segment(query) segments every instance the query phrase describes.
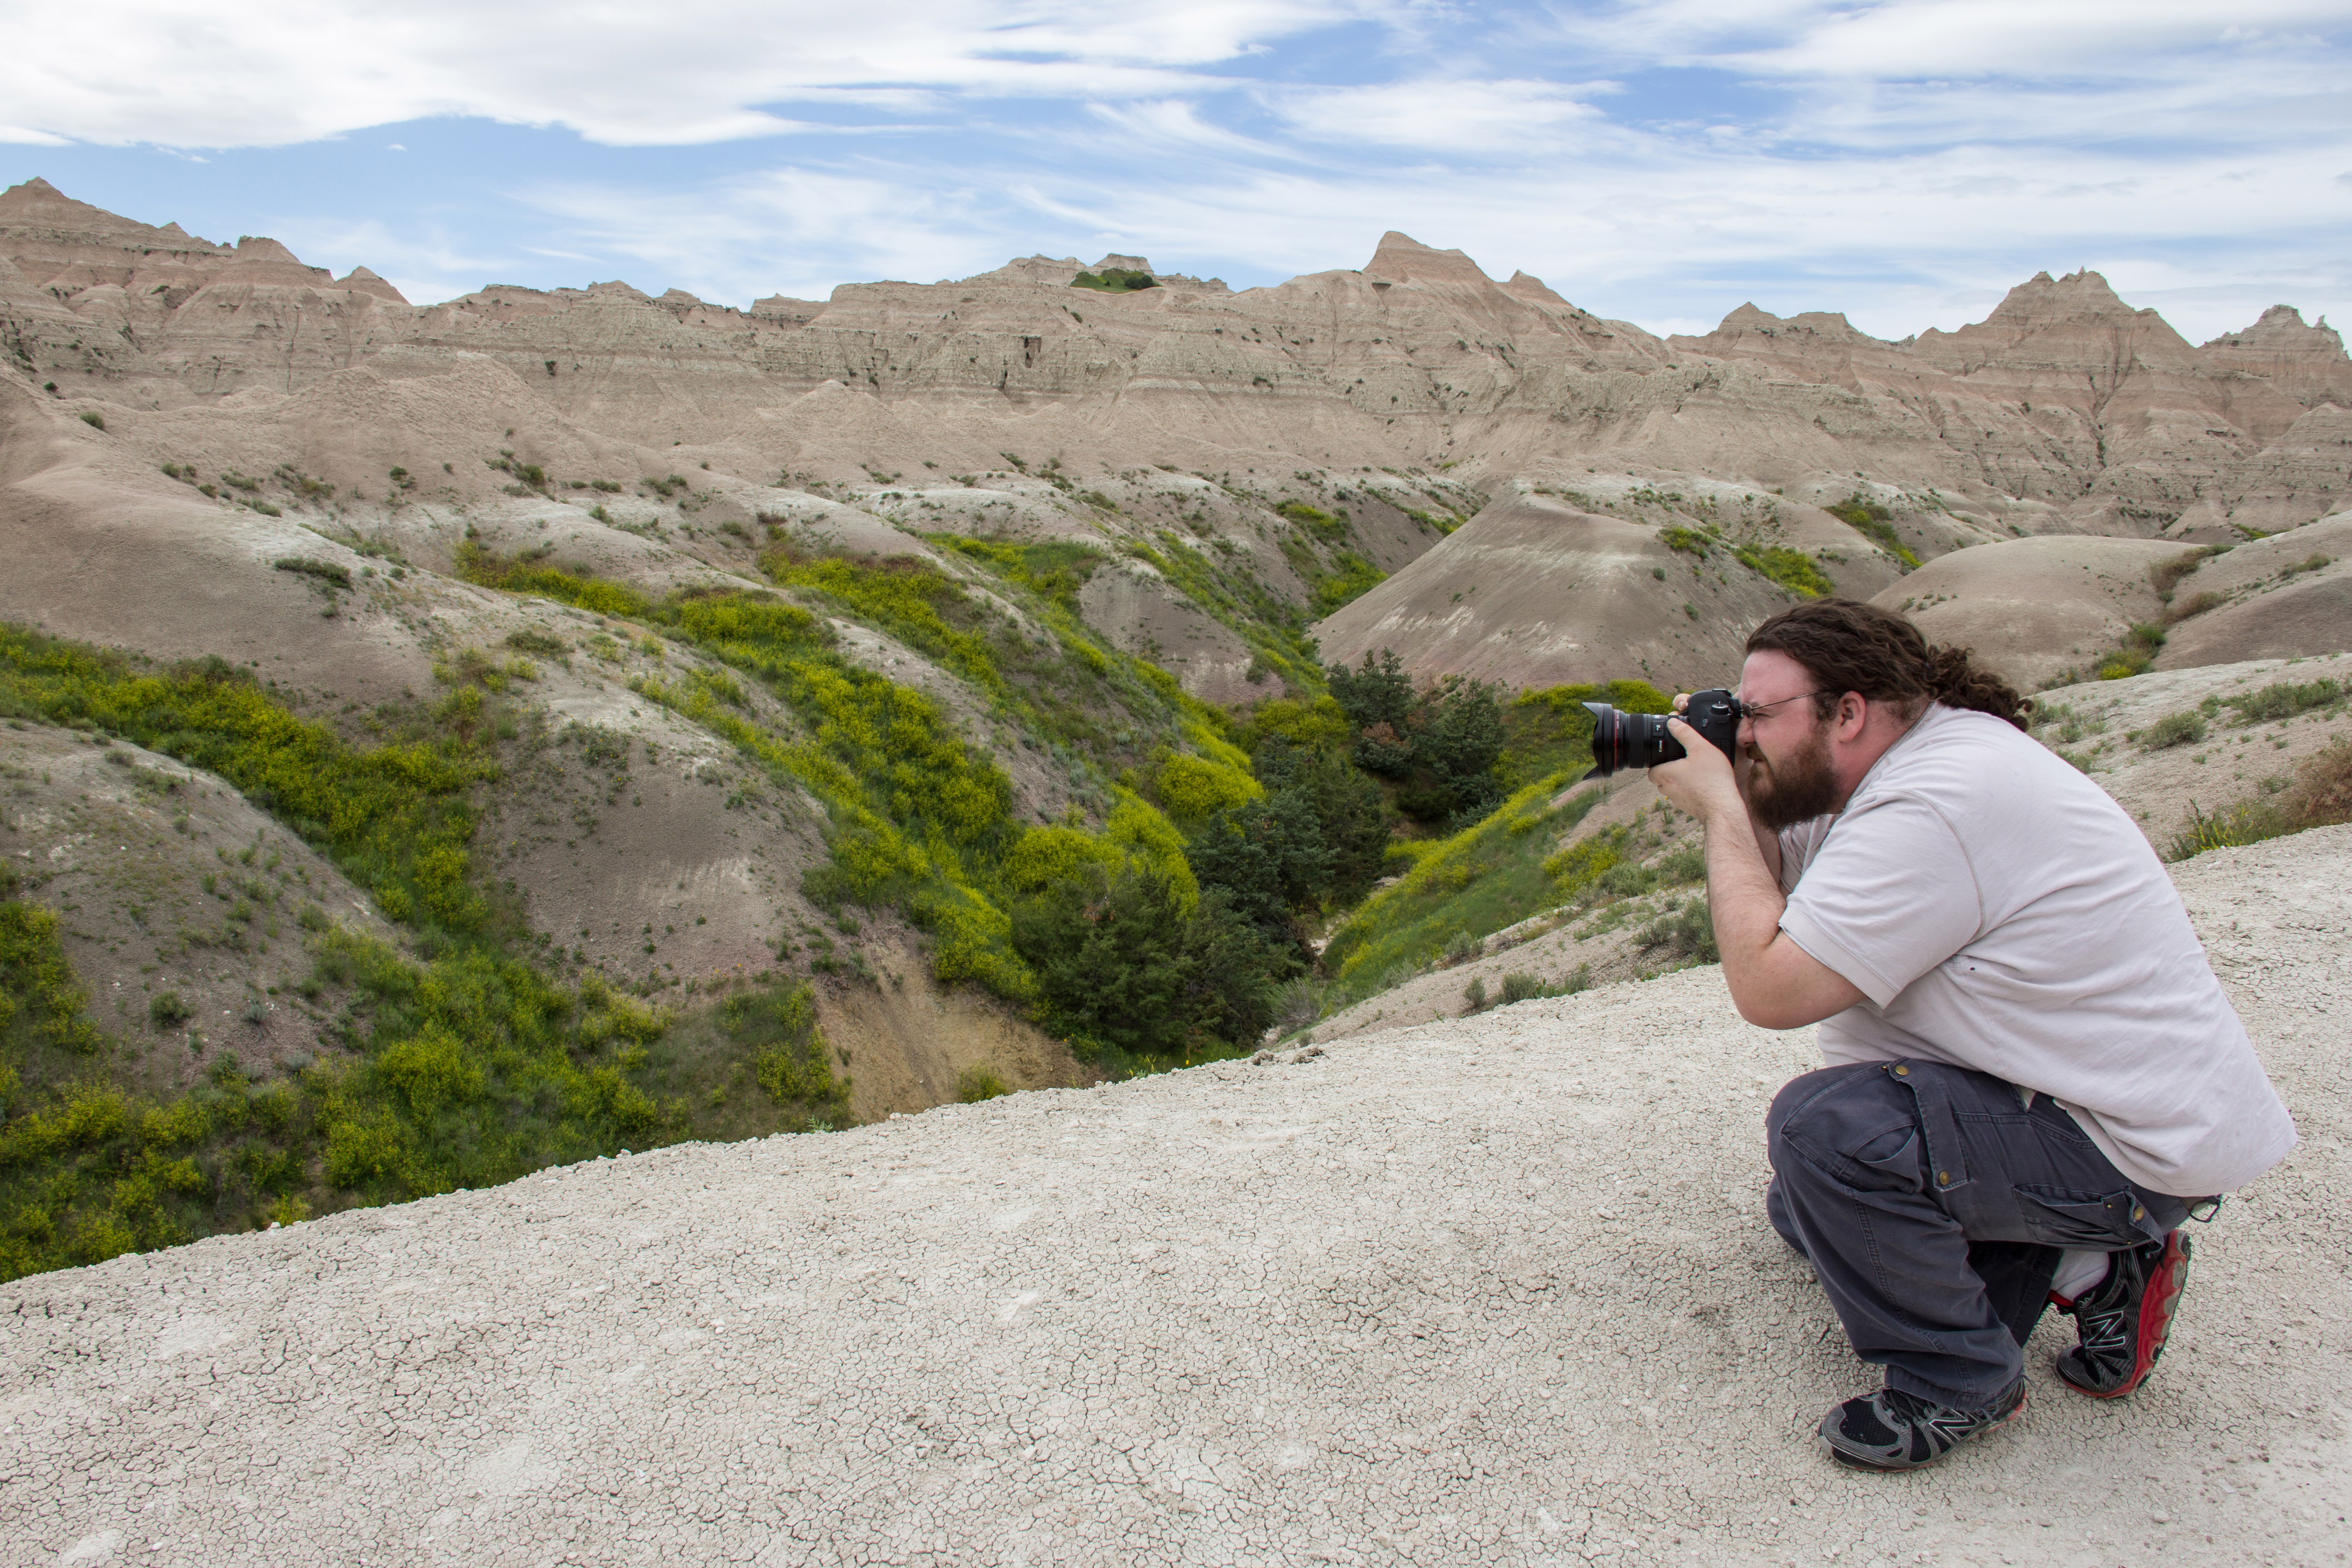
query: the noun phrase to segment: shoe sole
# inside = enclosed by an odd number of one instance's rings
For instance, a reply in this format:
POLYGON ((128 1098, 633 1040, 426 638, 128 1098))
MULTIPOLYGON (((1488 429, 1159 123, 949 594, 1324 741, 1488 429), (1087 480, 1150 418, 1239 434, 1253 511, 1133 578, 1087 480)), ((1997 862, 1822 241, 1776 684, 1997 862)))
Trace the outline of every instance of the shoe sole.
MULTIPOLYGON (((1950 1456, 1960 1444, 1929 1459, 1917 1464, 1885 1465, 1874 1463, 1839 1448, 1823 1434, 1817 1434, 1816 1445, 1836 1462, 1847 1468, 1875 1474, 1894 1474, 1930 1468, 1950 1456)), ((2008 1426, 2021 1418, 2026 1408, 2027 1392, 2021 1388, 2017 1403, 2009 1413, 1962 1439, 1962 1443, 1974 1440, 2008 1426)))
POLYGON ((2111 1391, 2087 1388, 2065 1377, 2062 1362, 2060 1377, 2071 1389, 2088 1397, 2104 1400, 2122 1397, 2135 1391, 2152 1372, 2161 1356, 2189 1272, 2190 1251, 2189 1240, 2175 1231, 2168 1236, 2166 1247, 2143 1296, 2135 1343, 2136 1358, 2132 1374, 2111 1391))

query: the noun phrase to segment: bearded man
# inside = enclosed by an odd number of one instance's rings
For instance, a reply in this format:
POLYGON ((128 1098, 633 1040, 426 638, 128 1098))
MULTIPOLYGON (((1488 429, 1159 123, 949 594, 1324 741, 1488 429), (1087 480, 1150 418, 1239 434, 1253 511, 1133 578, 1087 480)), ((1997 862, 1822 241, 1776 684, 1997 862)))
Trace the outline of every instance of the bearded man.
POLYGON ((2049 1302, 2075 1316, 2079 1341, 2056 1360, 2064 1384, 2095 1399, 2129 1394, 2158 1363, 2184 1285, 2191 1248, 2179 1226, 2283 1160, 2297 1133, 2208 963, 2176 890, 2142 834, 2110 795, 2023 733, 2027 701, 1961 650, 1932 648, 1906 618, 1868 605, 1828 599, 1770 618, 1748 638, 1736 762, 1675 719, 1669 729, 1689 753, 1650 774, 1668 800, 1705 823, 1709 902, 1727 988, 1745 1019, 1772 1029, 1817 1024, 1826 1067, 1788 1083, 1768 1113, 1770 1223, 1811 1262, 1858 1356, 1886 1367, 1884 1388, 1830 1409, 1819 1431, 1832 1458, 1861 1469, 1909 1470, 2017 1415, 2024 1402, 2022 1347, 2049 1302))

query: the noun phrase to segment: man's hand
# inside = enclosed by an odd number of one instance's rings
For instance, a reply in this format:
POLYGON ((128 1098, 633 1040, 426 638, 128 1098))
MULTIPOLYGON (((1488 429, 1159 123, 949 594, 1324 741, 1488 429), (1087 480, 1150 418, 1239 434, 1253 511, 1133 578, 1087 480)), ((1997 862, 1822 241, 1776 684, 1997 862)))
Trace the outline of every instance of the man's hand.
POLYGON ((1650 770, 1651 780, 1673 805, 1704 824, 1710 910, 1727 985, 1741 1016, 1762 1027, 1786 1029, 1817 1022, 1864 1000, 1864 994, 1840 974, 1807 953, 1778 928, 1786 903, 1775 868, 1767 865, 1763 834, 1753 826, 1732 762, 1679 718, 1669 720, 1669 731, 1689 754, 1650 770))
MULTIPOLYGON (((1649 779, 1675 806, 1713 828, 1718 818, 1735 820, 1745 832, 1748 815, 1731 761, 1678 716, 1668 718, 1668 732, 1684 747, 1686 756, 1649 769, 1649 779)), ((1687 700, 1686 695, 1676 697, 1677 711, 1687 700)))

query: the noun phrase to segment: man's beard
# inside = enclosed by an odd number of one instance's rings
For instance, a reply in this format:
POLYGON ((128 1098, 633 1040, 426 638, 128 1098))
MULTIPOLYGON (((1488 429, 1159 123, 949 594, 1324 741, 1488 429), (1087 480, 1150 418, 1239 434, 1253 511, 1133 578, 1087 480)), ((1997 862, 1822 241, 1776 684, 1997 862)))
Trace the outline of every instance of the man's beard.
POLYGON ((1829 813, 1836 803, 1837 786, 1824 734, 1816 729, 1798 749, 1775 765, 1752 743, 1746 749, 1750 763, 1744 793, 1751 816, 1765 829, 1775 832, 1829 813))

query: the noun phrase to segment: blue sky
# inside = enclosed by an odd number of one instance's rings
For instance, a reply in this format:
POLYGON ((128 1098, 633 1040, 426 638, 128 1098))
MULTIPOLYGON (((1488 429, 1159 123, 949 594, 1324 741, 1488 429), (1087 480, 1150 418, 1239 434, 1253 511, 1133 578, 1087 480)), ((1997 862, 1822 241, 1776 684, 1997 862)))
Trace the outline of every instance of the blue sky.
POLYGON ((79 199, 219 239, 266 233, 338 273, 364 263, 424 303, 497 281, 548 287, 613 278, 739 304, 774 291, 820 299, 838 282, 967 276, 1017 255, 1127 252, 1241 288, 1365 260, 1386 228, 1466 251, 1499 278, 1524 268, 1583 306, 1660 331, 1702 331, 1745 300, 1782 314, 1827 308, 1889 338, 1979 318, 2022 278, 2089 266, 2200 342, 2281 302, 2352 321, 2352 0, 1783 0, 1449 5, 1420 0, 910 1, 886 5, 681 0, 659 10, 580 4, 238 0, 80 0, 16 14, 0 78, 0 177, 43 175, 79 199))

